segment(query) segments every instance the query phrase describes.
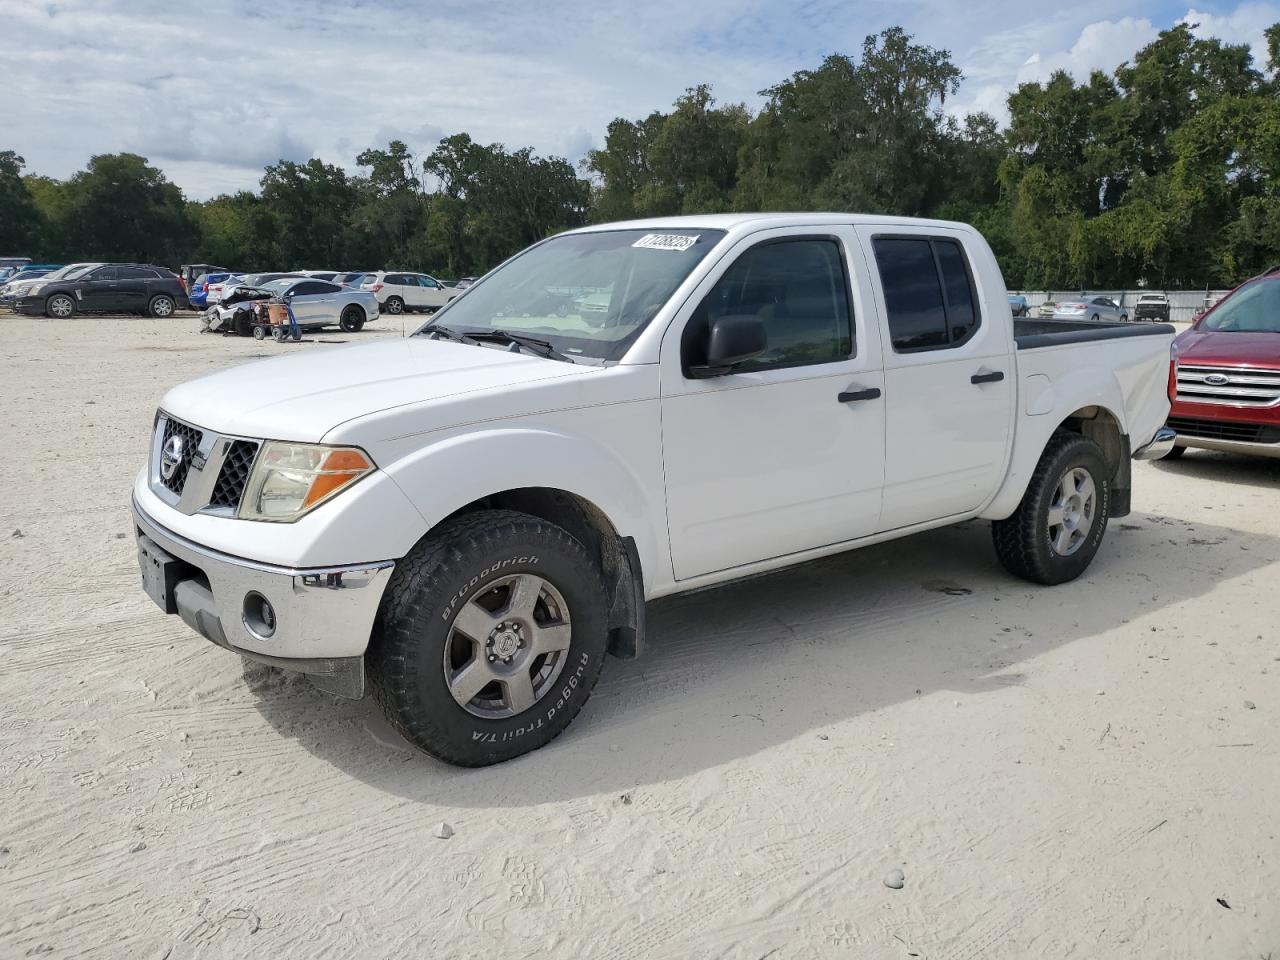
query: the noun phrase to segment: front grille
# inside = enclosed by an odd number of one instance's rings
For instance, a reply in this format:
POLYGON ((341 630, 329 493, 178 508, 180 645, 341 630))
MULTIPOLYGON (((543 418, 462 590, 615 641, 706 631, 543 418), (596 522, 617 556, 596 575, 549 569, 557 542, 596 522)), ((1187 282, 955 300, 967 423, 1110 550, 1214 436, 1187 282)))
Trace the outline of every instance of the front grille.
POLYGON ((1167 424, 1178 434, 1193 438, 1197 438, 1255 443, 1280 443, 1280 426, 1276 426, 1194 418, 1170 417, 1167 424))
POLYGON ((1280 371, 1260 368, 1211 366, 1182 364, 1178 366, 1177 383, 1177 398, 1188 402, 1223 404, 1256 407, 1266 407, 1280 402, 1280 371))
POLYGON ((191 465, 192 457, 197 450, 203 437, 202 431, 176 420, 166 419, 161 445, 162 454, 173 437, 179 437, 183 440, 181 455, 175 467, 167 478, 161 472, 161 483, 175 494, 181 494, 191 465))
POLYGON ((230 442, 210 500, 210 506, 221 507, 238 508, 259 446, 256 441, 242 440, 235 440, 230 442))

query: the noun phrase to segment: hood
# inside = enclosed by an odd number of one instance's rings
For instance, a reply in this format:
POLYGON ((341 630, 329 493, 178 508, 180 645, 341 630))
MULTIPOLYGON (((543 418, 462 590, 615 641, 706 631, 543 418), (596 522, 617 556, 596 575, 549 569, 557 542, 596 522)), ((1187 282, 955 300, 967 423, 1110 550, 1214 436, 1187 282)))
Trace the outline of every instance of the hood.
POLYGON ((579 375, 594 368, 491 348, 415 337, 309 353, 307 346, 284 344, 278 348, 299 353, 236 367, 193 380, 172 389, 162 400, 162 408, 182 420, 223 433, 255 438, 316 442, 341 423, 383 410, 489 390, 579 375))
POLYGON ((1228 332, 1204 330, 1192 328, 1179 335, 1176 340, 1180 363, 1220 366, 1247 366, 1280 369, 1280 333, 1260 332, 1228 332))

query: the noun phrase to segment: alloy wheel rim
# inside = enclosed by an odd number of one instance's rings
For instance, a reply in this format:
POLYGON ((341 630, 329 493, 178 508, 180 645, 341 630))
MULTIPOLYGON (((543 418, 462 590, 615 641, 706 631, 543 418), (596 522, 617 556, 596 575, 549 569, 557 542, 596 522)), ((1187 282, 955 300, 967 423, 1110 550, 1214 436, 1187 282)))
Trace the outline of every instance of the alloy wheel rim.
POLYGON ((1082 467, 1072 467, 1065 472, 1058 482, 1048 512, 1047 523, 1049 544, 1056 555, 1066 557, 1075 554, 1086 542, 1096 520, 1097 488, 1093 478, 1089 471, 1082 467))
POLYGON ((50 306, 51 312, 60 317, 65 317, 70 315, 71 311, 71 303, 66 297, 59 297, 54 299, 50 306))
POLYGON ((528 711, 552 691, 566 662, 572 634, 569 609, 564 597, 550 581, 530 573, 512 575, 480 588, 458 607, 445 644, 443 666, 445 683, 456 702, 471 715, 487 719, 505 719, 528 711))

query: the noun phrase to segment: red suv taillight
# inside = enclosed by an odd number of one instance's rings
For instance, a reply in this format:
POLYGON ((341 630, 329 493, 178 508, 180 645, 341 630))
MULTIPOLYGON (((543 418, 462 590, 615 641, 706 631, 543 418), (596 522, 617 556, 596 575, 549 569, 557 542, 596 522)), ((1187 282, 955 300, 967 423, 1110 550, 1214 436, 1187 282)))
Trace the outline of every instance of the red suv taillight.
POLYGON ((1169 375, 1167 389, 1168 396, 1171 404, 1176 400, 1177 390, 1177 378, 1179 363, 1179 357, 1177 343, 1171 343, 1170 350, 1170 356, 1169 375))
POLYGON ((371 288, 372 292, 376 293, 383 288, 383 283, 376 283, 371 288))

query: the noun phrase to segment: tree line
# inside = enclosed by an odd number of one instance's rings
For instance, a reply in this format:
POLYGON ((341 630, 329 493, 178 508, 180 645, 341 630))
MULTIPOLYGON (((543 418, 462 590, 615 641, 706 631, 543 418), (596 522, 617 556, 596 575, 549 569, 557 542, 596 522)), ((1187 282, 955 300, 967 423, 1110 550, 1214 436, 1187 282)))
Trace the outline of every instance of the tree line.
POLYGON ((836 210, 964 220, 980 228, 993 246, 1010 288, 1196 287, 1229 285, 1280 260, 1280 23, 1267 29, 1267 63, 1255 64, 1248 47, 1200 37, 1182 23, 1164 32, 1111 74, 1096 71, 1080 82, 1060 71, 1043 83, 1023 83, 1009 96, 1006 128, 982 112, 959 119, 945 110, 963 78, 947 51, 919 44, 897 26, 866 39, 859 56, 833 55, 765 90, 759 110, 717 102, 709 85, 693 86, 666 111, 610 122, 602 145, 578 164, 455 134, 420 156, 398 140, 355 156, 356 174, 314 158, 303 163, 282 160, 265 168, 259 189, 192 202, 141 155, 102 154, 65 182, 25 171, 23 158, 0 151, 0 250, 57 260, 87 259, 218 263, 245 269, 313 266, 415 269, 452 276, 479 274, 539 238, 586 223, 638 217, 731 211, 836 210))

